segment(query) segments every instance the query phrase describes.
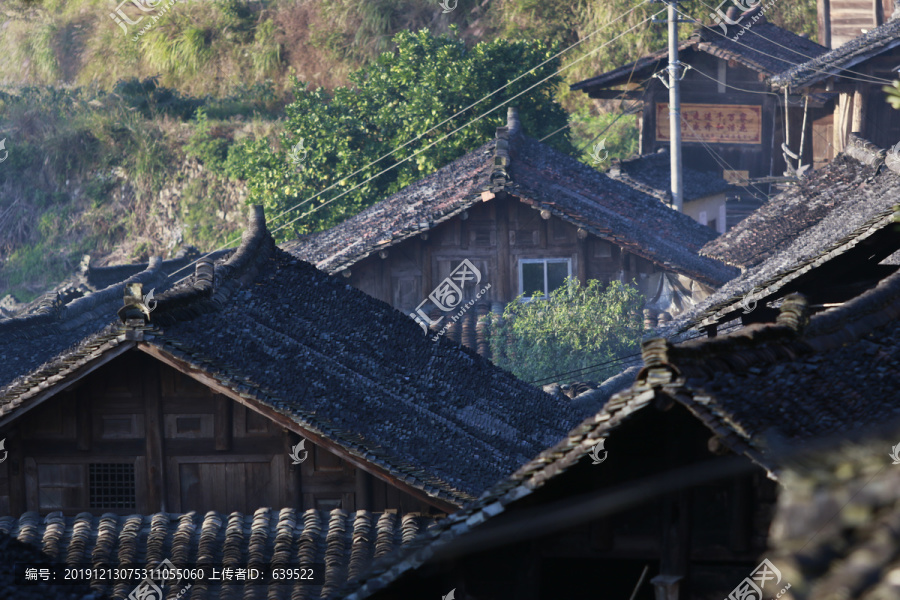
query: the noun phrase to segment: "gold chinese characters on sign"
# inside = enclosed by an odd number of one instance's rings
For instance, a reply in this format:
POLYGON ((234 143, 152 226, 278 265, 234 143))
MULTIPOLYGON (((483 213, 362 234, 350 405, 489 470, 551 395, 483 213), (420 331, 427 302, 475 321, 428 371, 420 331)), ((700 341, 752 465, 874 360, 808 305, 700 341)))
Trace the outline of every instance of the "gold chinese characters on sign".
MULTIPOLYGON (((682 122, 681 124, 682 140, 686 142, 726 143, 741 144, 761 144, 761 106, 747 105, 695 104, 682 104, 681 109, 682 122)), ((657 103, 656 141, 670 141, 669 108, 668 103, 657 103)))

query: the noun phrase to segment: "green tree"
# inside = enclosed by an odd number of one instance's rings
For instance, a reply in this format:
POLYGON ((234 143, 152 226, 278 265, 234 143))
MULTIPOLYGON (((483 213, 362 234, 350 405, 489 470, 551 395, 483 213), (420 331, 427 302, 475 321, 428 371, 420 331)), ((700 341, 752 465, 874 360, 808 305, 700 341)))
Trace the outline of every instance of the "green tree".
POLYGON ((604 288, 599 281, 591 280, 584 287, 574 278, 568 278, 563 286, 552 292, 548 298, 523 302, 524 294, 506 306, 503 317, 493 322, 489 330, 490 344, 495 363, 527 381, 534 381, 565 373, 559 379, 561 383, 590 379, 601 381, 621 371, 615 364, 585 373, 570 372, 609 361, 637 351, 642 334, 641 310, 643 299, 635 287, 614 281, 604 288))
POLYGON ((900 80, 894 82, 891 86, 884 86, 882 89, 887 95, 886 101, 895 109, 900 110, 900 80))
MULTIPOLYGON (((537 67, 558 51, 558 46, 542 42, 497 40, 468 49, 455 33, 435 36, 425 30, 416 33, 402 32, 393 38, 398 51, 383 54, 372 64, 352 74, 353 85, 328 93, 321 88, 309 91, 301 82, 295 82, 295 101, 286 107, 286 121, 278 149, 271 149, 267 139, 250 141, 231 150, 228 163, 232 175, 248 181, 249 202, 262 202, 272 217, 336 183, 336 187, 272 223, 273 228, 328 202, 327 206, 277 233, 280 240, 328 228, 491 140, 497 127, 505 124, 506 111, 504 107, 432 146, 420 154, 334 201, 335 197, 410 156, 484 112, 519 93, 558 70, 557 59, 537 67), (524 77, 491 98, 407 146, 400 147, 523 73, 524 77), (395 154, 371 166, 365 166, 396 149, 395 154), (303 160, 292 162, 292 155, 303 160)), ((562 80, 556 76, 512 101, 518 107, 524 130, 538 139, 566 125, 568 116, 552 96, 562 80)), ((573 150, 566 134, 554 135, 552 144, 567 154, 573 150)))

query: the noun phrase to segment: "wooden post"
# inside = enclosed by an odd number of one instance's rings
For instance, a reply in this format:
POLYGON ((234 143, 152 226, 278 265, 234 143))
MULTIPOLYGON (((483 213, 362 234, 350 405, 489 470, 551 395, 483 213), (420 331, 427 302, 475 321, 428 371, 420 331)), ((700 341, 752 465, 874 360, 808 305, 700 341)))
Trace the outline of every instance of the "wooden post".
POLYGON ((143 386, 143 401, 145 409, 145 449, 147 469, 147 505, 148 512, 156 512, 165 511, 166 497, 166 487, 164 463, 163 432, 163 422, 160 392, 160 370, 159 365, 155 360, 147 359, 142 362, 141 374, 143 386))
POLYGON ((364 510, 373 511, 372 500, 372 478, 366 471, 356 466, 355 471, 355 482, 356 510, 364 510))
POLYGON ((233 400, 217 393, 214 398, 214 424, 215 450, 220 451, 226 451, 231 450, 232 446, 233 426, 233 400))
POLYGON ((865 125, 867 93, 867 84, 861 82, 857 82, 853 96, 852 120, 851 131, 863 137, 866 137, 865 125))
POLYGON ((10 506, 11 515, 18 516, 29 510, 37 510, 27 507, 26 501, 26 487, 24 463, 22 456, 22 442, 19 429, 15 428, 8 431, 6 449, 10 454, 7 466, 10 506))
POLYGON ((513 297, 510 292, 511 286, 511 258, 509 232, 509 212, 513 203, 505 197, 501 200, 495 200, 497 204, 498 244, 498 292, 496 298, 499 302, 508 303, 513 297))
POLYGON ((81 386, 75 390, 76 416, 76 448, 80 451, 87 452, 91 450, 93 416, 92 411, 91 395, 85 386, 81 386))
POLYGON ((588 240, 577 237, 576 241, 577 249, 577 253, 576 257, 577 263, 577 277, 581 285, 587 285, 587 253, 586 248, 588 240))
POLYGON ((836 154, 844 150, 851 128, 851 117, 853 105, 853 96, 846 93, 840 93, 835 110, 834 137, 834 150, 836 154))

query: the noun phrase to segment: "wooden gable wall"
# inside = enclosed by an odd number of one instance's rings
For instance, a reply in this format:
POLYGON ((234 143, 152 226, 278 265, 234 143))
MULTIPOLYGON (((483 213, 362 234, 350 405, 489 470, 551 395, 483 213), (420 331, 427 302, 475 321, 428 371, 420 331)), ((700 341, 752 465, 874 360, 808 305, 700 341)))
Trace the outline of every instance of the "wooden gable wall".
POLYGON ((295 467, 289 457, 291 447, 302 439, 256 412, 214 392, 186 375, 138 351, 130 351, 85 378, 78 385, 59 394, 22 416, 5 432, 10 458, 0 465, 0 513, 17 515, 27 511, 49 512, 59 510, 73 515, 83 511, 128 514, 134 513, 208 511, 251 513, 259 507, 280 507, 383 511, 388 510, 438 512, 419 500, 345 462, 332 453, 307 441, 308 459, 295 467))
POLYGON ((605 283, 616 280, 644 282, 649 275, 661 271, 654 264, 593 235, 578 236, 578 228, 555 216, 544 215, 513 197, 475 204, 463 215, 452 218, 429 231, 366 258, 351 267, 349 283, 409 315, 465 258, 481 271, 482 282, 464 290, 466 299, 471 298, 488 283, 492 286, 447 334, 453 339, 478 350, 476 319, 491 310, 499 311, 520 294, 519 267, 520 261, 535 259, 568 259, 572 274, 583 283, 592 278, 605 283))

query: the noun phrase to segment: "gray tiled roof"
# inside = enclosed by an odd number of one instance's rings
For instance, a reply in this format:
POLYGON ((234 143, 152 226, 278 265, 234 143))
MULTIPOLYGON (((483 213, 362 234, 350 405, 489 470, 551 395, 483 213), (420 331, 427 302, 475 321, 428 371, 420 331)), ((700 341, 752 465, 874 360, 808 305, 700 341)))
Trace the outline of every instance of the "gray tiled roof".
POLYGON ((741 312, 741 302, 748 293, 771 295, 821 264, 854 247, 868 237, 892 225, 900 193, 900 168, 895 161, 885 164, 885 152, 854 136, 845 154, 841 154, 825 167, 809 173, 799 184, 773 198, 735 227, 704 247, 701 252, 732 264, 745 266, 746 270, 696 306, 677 317, 660 334, 668 337, 692 327, 707 317, 741 312))
POLYGON ((482 192, 507 193, 533 207, 548 210, 552 214, 659 266, 711 285, 719 285, 735 275, 736 271, 716 261, 697 256, 697 250, 715 236, 714 232, 685 215, 663 205, 654 197, 635 189, 520 133, 510 134, 507 128, 499 128, 496 139, 336 226, 328 230, 281 245, 285 250, 329 273, 335 273, 378 251, 428 230, 482 201, 482 192))
MULTIPOLYGON (((657 198, 666 203, 671 203, 670 185, 671 181, 670 154, 664 151, 624 160, 613 164, 607 174, 611 177, 657 198)), ((718 172, 703 172, 683 166, 682 172, 683 182, 683 200, 687 202, 732 190, 733 186, 722 178, 718 172)))
POLYGON ((889 456, 900 439, 900 425, 895 421, 884 426, 849 432, 811 448, 792 459, 782 478, 784 489, 779 495, 777 511, 771 529, 769 557, 781 572, 783 581, 791 583, 791 596, 799 600, 826 598, 854 598, 869 600, 899 597, 900 585, 897 575, 900 564, 900 549, 896 532, 900 529, 900 471, 889 456))
MULTIPOLYGON (((41 551, 49 562, 71 566, 102 565, 112 568, 123 565, 140 565, 149 568, 167 559, 177 567, 202 564, 239 568, 250 565, 317 568, 324 567, 325 573, 315 575, 324 585, 304 583, 259 585, 194 583, 185 598, 324 598, 349 581, 354 581, 374 560, 409 542, 434 524, 434 518, 412 513, 400 517, 394 513, 346 512, 339 509, 331 511, 259 508, 253 514, 209 512, 205 513, 128 515, 82 513, 69 518, 57 512, 42 517, 32 511, 18 517, 0 517, 0 532, 41 551)), ((122 582, 104 585, 95 581, 93 589, 117 600, 128 597, 137 584, 122 582)))
MULTIPOLYGON (((49 388, 106 355, 135 347, 158 351, 214 379, 235 394, 283 416, 302 430, 329 440, 351 455, 444 503, 459 506, 505 476, 542 449, 560 439, 580 417, 567 403, 519 380, 473 352, 447 341, 433 342, 423 336, 420 328, 404 314, 274 247, 258 206, 240 248, 227 260, 216 265, 201 260, 193 278, 159 295, 149 325, 112 323, 98 333, 77 339, 74 331, 64 342, 78 345, 66 351, 46 349, 47 342, 28 335, 44 335, 43 330, 24 327, 19 341, 0 340, 0 354, 21 355, 22 368, 8 368, 6 386, 0 389, 0 420, 8 421, 49 388)), ((115 314, 115 306, 103 307, 109 317, 115 314)), ((123 292, 115 290, 120 305, 123 292)))
MULTIPOLYGON (((766 21, 764 16, 735 41, 734 39, 743 29, 741 24, 729 26, 727 35, 717 26, 697 28, 691 37, 679 44, 680 60, 690 63, 690 52, 703 52, 728 60, 732 60, 765 76, 771 76, 782 72, 799 62, 823 55, 829 50, 825 47, 766 21)), ((666 48, 643 57, 635 61, 594 77, 573 84, 570 89, 579 90, 595 87, 607 87, 644 79, 665 66, 668 60, 666 48)), ((744 19, 752 19, 752 14, 744 19)))
POLYGON ((802 63, 785 70, 769 80, 772 86, 778 88, 787 87, 796 88, 813 84, 831 76, 841 76, 858 77, 843 70, 850 69, 861 62, 897 46, 900 45, 900 18, 894 18, 879 26, 875 27, 834 49, 807 61, 792 61, 802 63))
POLYGON ((840 308, 811 317, 807 326, 807 308, 802 297, 796 296, 786 302, 776 323, 752 325, 734 334, 677 345, 658 339, 643 344, 644 366, 631 389, 615 394, 598 413, 572 430, 564 440, 546 450, 463 509, 447 517, 413 543, 372 566, 368 572, 340 595, 348 600, 362 600, 423 564, 454 540, 507 511, 510 505, 528 496, 583 459, 600 439, 608 437, 618 426, 648 406, 666 399, 679 403, 705 425, 733 453, 746 456, 779 478, 783 470, 784 445, 836 433, 853 426, 872 425, 900 416, 896 401, 900 394, 900 300, 900 273, 840 308))

